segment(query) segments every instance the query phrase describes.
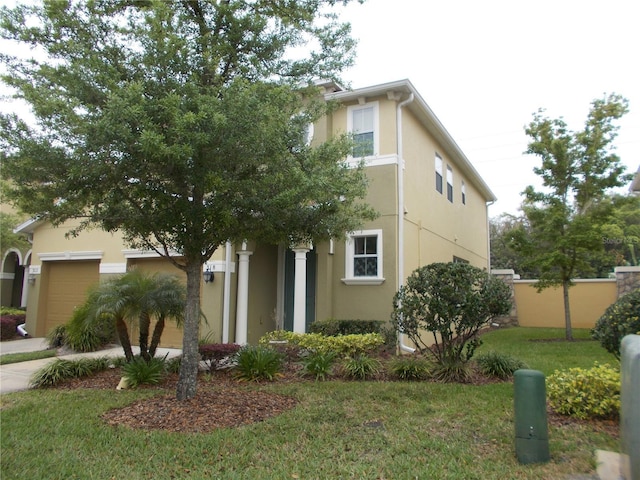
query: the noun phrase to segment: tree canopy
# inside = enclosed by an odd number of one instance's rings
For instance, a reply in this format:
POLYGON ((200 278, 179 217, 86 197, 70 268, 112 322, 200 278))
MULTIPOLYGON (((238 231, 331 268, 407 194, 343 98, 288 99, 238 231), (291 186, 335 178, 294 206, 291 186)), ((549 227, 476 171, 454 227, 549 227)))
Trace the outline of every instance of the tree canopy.
POLYGON ((533 171, 543 179, 543 188, 538 191, 529 185, 523 193, 524 199, 522 209, 528 223, 528 232, 520 228, 520 234, 512 244, 526 259, 525 265, 538 268, 540 273, 537 289, 542 289, 554 286, 562 286, 565 310, 566 338, 572 340, 569 300, 569 288, 576 272, 589 270, 591 254, 604 250, 601 226, 610 218, 611 210, 605 199, 610 188, 624 185, 630 178, 624 174, 625 168, 615 153, 613 143, 616 137, 618 127, 613 123, 628 111, 628 102, 618 95, 613 94, 593 101, 583 131, 571 132, 562 118, 550 119, 540 110, 525 130, 531 140, 528 145, 527 153, 537 155, 542 164, 533 171))
POLYGON ((1 79, 29 104, 38 123, 34 125, 15 115, 3 115, 0 120, 3 173, 12 180, 12 196, 23 210, 58 225, 70 218, 83 218, 80 229, 96 225, 107 231, 119 230, 132 248, 152 249, 167 257, 187 273, 187 306, 185 311, 183 357, 177 398, 191 398, 196 390, 200 278, 203 263, 225 242, 247 239, 290 243, 339 237, 375 214, 360 200, 366 193, 366 180, 362 168, 349 168, 344 160, 352 144, 347 136, 337 136, 312 147, 306 140, 307 126, 330 109, 312 80, 322 78, 339 80, 340 71, 352 63, 354 48, 348 24, 340 23, 332 10, 338 2, 330 0, 275 1, 271 0, 177 1, 96 0, 72 2, 53 1, 0 10, 0 35, 32 49, 33 55, 3 53, 5 72, 1 79))

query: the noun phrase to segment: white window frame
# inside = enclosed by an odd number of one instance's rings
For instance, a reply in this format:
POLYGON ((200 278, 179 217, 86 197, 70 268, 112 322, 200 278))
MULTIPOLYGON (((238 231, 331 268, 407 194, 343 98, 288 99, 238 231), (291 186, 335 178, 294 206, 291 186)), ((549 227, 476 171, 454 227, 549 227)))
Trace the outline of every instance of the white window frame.
POLYGON ((466 205, 466 186, 464 181, 462 181, 461 186, 461 196, 462 204, 465 205, 466 205))
POLYGON ((444 181, 443 170, 443 159, 440 155, 436 153, 435 158, 435 162, 436 184, 436 191, 441 194, 443 193, 443 185, 444 181), (438 178, 440 181, 440 185, 438 185, 438 178))
POLYGON ((454 198, 453 177, 453 171, 451 167, 452 166, 447 165, 447 199, 452 203, 454 202, 454 198))
MULTIPOLYGON (((373 110, 373 151, 371 155, 367 155, 363 157, 354 157, 357 158, 364 158, 366 159, 378 156, 379 152, 379 102, 372 102, 355 105, 347 107, 347 132, 351 134, 357 133, 359 132, 354 131, 353 118, 354 112, 372 108, 373 110)), ((354 158, 352 154, 349 158, 354 158)))
POLYGON ((383 283, 385 279, 383 275, 383 244, 382 229, 365 230, 355 231, 348 234, 345 244, 345 278, 342 279, 342 282, 348 285, 379 285, 383 283), (370 236, 377 236, 376 248, 377 262, 377 276, 354 276, 355 243, 354 239, 358 237, 367 237, 370 236))

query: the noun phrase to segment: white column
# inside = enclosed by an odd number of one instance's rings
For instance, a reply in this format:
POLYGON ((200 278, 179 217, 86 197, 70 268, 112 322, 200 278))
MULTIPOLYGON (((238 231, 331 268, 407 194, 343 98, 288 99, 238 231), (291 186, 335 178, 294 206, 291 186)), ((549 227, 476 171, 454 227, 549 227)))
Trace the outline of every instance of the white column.
POLYGON ((246 241, 242 245, 242 250, 238 251, 238 276, 237 295, 236 322, 235 343, 242 345, 247 344, 248 320, 248 295, 249 273, 249 257, 253 252, 246 250, 246 241))
POLYGON ((295 254, 295 273, 294 296, 293 331, 297 333, 305 333, 306 329, 306 254, 311 250, 308 248, 296 248, 292 250, 295 254))

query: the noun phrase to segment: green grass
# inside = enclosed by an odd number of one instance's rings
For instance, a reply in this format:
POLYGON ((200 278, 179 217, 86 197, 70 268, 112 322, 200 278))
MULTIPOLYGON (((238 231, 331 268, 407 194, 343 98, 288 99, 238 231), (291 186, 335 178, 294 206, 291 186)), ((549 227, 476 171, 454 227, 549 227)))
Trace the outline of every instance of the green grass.
MULTIPOLYGON (((232 429, 221 429, 208 434, 182 434, 109 427, 99 419, 103 412, 161 392, 155 391, 36 390, 0 396, 2 457, 0 477, 4 479, 102 479, 107 478, 152 479, 252 479, 275 478, 325 479, 344 478, 373 479, 563 479, 566 475, 594 472, 594 449, 619 450, 618 441, 593 424, 584 422, 549 428, 551 462, 539 465, 520 465, 514 456, 513 387, 509 382, 480 386, 439 384, 424 382, 369 382, 341 381, 276 383, 242 386, 296 397, 300 401, 297 407, 279 416, 260 423, 232 429)), ((554 333, 527 329, 513 329, 493 332, 485 336, 485 348, 508 353, 525 361, 534 369, 565 368, 590 364, 604 357, 588 342, 561 343, 562 348, 550 350, 550 343, 529 342, 528 338, 554 333), (597 358, 585 358, 593 351, 597 358)), ((210 388, 202 381, 200 388, 210 388)))
POLYGON ((0 365, 4 365, 47 358, 55 357, 58 352, 54 349, 48 349, 50 350, 45 350, 33 352, 11 353, 9 354, 0 355, 0 365))

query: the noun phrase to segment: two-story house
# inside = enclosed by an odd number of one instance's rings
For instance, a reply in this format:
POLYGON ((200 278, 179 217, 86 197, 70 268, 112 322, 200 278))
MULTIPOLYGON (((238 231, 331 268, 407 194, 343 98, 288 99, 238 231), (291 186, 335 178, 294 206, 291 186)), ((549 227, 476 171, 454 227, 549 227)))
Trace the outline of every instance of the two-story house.
MULTIPOLYGON (((338 318, 389 320, 393 296, 406 277, 416 268, 433 262, 462 261, 480 267, 488 267, 489 250, 487 204, 495 200, 494 195, 424 100, 408 80, 346 91, 329 81, 320 85, 327 100, 337 101, 341 106, 311 128, 312 142, 320 142, 333 135, 349 132, 353 134, 356 144, 351 162, 364 160, 370 184, 366 201, 380 213, 379 217, 342 239, 310 245, 269 245, 248 241, 238 245, 226 244, 203 267, 203 274, 212 280, 202 284, 201 303, 208 322, 200 328, 212 341, 254 343, 266 332, 279 328, 302 331, 315 319, 338 318)), ((128 249, 120 237, 97 230, 87 231, 69 240, 64 235, 72 223, 55 229, 46 222, 29 221, 18 228, 32 238, 31 264, 28 268, 28 300, 27 329, 31 335, 44 336, 53 326, 67 321, 74 307, 82 303, 88 286, 110 275, 121 274, 131 267, 181 273, 166 260, 150 253, 128 249)), ((163 337, 163 346, 181 346, 181 332, 173 326, 163 337)))

